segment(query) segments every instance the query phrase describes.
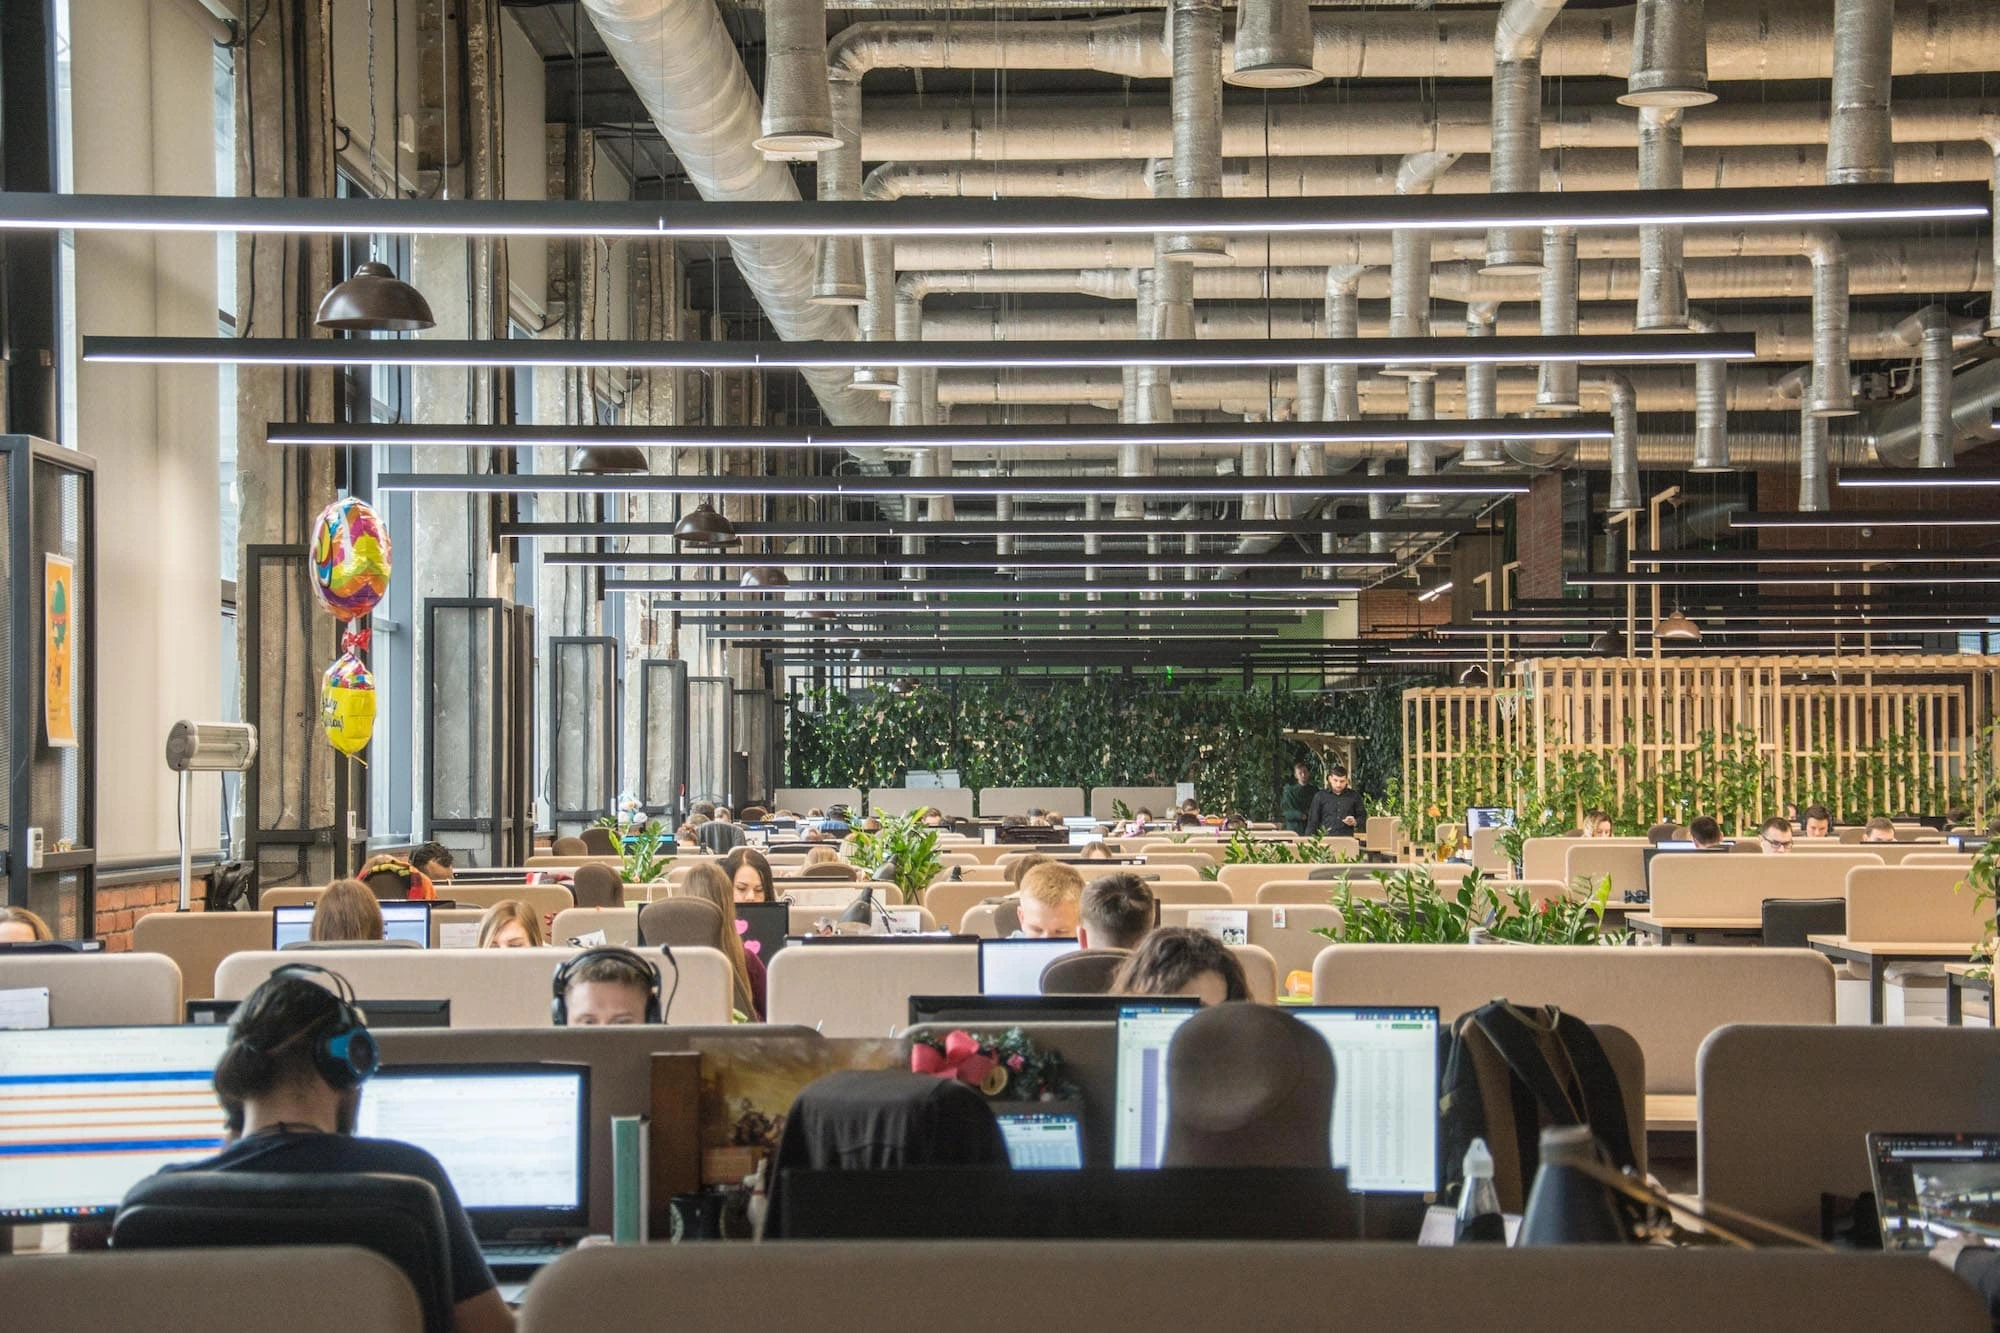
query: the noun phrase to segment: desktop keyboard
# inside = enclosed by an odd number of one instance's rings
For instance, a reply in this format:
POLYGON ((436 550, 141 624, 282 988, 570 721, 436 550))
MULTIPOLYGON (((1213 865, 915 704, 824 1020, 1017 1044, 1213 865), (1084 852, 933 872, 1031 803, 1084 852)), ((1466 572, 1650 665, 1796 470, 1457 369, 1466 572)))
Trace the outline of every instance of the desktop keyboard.
POLYGON ((480 1249, 489 1267, 507 1269, 543 1266, 566 1254, 572 1245, 542 1241, 528 1242, 482 1242, 480 1249))

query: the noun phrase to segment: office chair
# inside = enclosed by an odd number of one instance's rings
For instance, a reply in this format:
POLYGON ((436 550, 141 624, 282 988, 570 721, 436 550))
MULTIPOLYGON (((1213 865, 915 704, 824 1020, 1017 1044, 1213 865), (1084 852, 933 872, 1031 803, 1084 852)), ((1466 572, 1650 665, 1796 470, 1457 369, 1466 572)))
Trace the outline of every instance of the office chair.
POLYGON ((1813 898, 1809 899, 1765 899, 1761 906, 1762 944, 1771 948, 1809 948, 1807 936, 1814 934, 1843 934, 1846 928, 1846 903, 1844 898, 1813 898))
POLYGON ((115 1249, 150 1249, 352 1245, 378 1253, 408 1276, 423 1309, 426 1333, 450 1333, 454 1323, 449 1244, 441 1202, 431 1183, 414 1177, 385 1174, 311 1174, 236 1172, 182 1172, 151 1176, 128 1192, 113 1222, 112 1244, 115 1249))
POLYGON ((619 871, 608 865, 589 863, 577 867, 572 876, 571 885, 574 905, 580 908, 611 908, 624 906, 624 884, 619 871))
POLYGON ((1047 964, 1040 974, 1039 987, 1042 995, 1100 995, 1109 993, 1113 979, 1130 954, 1128 949, 1082 949, 1057 957, 1047 964))
POLYGON ((650 946, 666 945, 672 947, 723 948, 725 927, 733 929, 733 922, 725 922, 721 913, 712 902, 701 898, 663 898, 641 908, 638 921, 640 939, 650 946))
POLYGON ((1168 1050, 1167 1133, 1162 1165, 1169 1167, 1329 1167, 1335 1072, 1331 1050, 1320 1035, 1296 1018, 1274 1007, 1238 1002, 1201 1010, 1178 1029, 1168 1050))
POLYGON ((591 855, 614 855, 619 853, 620 849, 610 830, 595 825, 582 830, 581 839, 587 853, 591 855))
POLYGON ((823 862, 818 864, 801 868, 797 873, 797 877, 802 879, 829 880, 845 882, 854 882, 858 875, 857 868, 844 862, 823 862))
POLYGON ((551 854, 558 856, 581 856, 589 854, 589 848, 583 839, 572 836, 563 836, 555 838, 551 847, 551 854))
POLYGON ((1022 930, 1021 924, 1018 898, 1009 897, 1000 900, 994 904, 994 918, 995 928, 998 938, 1012 938, 1022 930))

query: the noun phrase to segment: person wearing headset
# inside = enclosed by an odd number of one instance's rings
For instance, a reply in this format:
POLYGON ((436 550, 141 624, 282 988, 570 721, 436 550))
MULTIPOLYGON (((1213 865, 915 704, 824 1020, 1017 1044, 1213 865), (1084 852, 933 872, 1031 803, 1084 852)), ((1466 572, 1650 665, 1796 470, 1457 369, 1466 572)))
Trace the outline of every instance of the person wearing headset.
POLYGON ((353 1137, 363 1084, 380 1063, 376 1045, 344 977, 312 965, 280 966, 238 1006, 230 1024, 230 1040, 214 1072, 214 1087, 226 1113, 230 1140, 218 1155, 164 1171, 242 1171, 308 1174, 384 1173, 415 1177, 429 1182, 437 1192, 446 1223, 454 1302, 454 1325, 458 1333, 508 1333, 516 1323, 484 1261, 471 1224, 442 1165, 425 1150, 401 1142, 353 1137))
POLYGON ((556 1026, 608 1026, 662 1023, 661 978, 656 964, 632 950, 614 946, 584 950, 564 962, 554 973, 552 1016, 556 1026))

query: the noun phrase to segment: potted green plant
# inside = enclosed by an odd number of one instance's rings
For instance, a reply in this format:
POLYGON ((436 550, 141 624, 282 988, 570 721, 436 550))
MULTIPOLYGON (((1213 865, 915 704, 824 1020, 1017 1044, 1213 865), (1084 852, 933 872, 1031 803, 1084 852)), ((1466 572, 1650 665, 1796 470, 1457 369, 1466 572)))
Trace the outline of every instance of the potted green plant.
POLYGON ((923 821, 928 809, 920 808, 907 814, 880 816, 880 832, 858 831, 851 835, 848 860, 872 874, 889 862, 892 866, 892 881, 902 893, 905 902, 920 902, 922 893, 944 866, 938 848, 940 830, 926 826, 923 821))

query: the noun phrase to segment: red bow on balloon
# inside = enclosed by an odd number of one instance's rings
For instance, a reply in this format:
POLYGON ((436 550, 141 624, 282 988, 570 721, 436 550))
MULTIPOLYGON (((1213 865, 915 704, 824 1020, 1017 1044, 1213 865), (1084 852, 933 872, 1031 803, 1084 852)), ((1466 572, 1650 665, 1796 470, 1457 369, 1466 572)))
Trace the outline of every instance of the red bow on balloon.
POLYGON ((349 628, 342 636, 341 646, 345 652, 354 653, 366 652, 370 644, 371 632, 366 628, 349 628))
POLYGON ((913 1072, 954 1079, 980 1088, 999 1063, 989 1048, 983 1048, 977 1040, 964 1030, 957 1030, 946 1036, 942 1050, 921 1042, 912 1046, 911 1067, 913 1072))

